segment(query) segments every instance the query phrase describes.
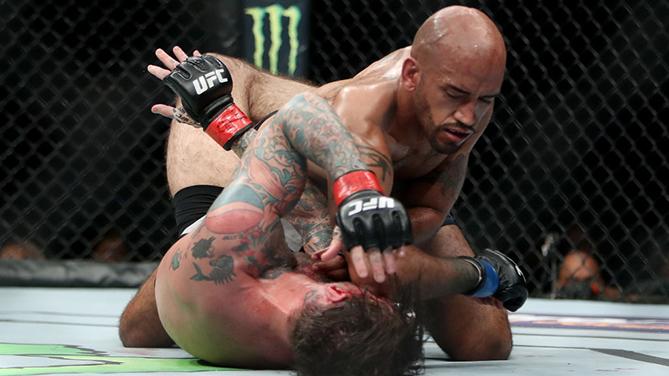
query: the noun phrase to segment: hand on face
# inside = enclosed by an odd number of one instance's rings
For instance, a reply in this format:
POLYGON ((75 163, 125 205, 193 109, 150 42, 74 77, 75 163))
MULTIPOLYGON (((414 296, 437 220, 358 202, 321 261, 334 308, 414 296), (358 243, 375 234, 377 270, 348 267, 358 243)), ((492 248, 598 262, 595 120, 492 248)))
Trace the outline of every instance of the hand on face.
POLYGON ((313 258, 320 261, 315 264, 320 268, 322 267, 331 266, 327 269, 333 269, 335 265, 339 268, 344 267, 348 264, 348 273, 353 281, 351 272, 354 272, 356 276, 360 281, 365 280, 373 281, 380 284, 386 282, 388 278, 396 273, 396 259, 398 252, 402 249, 387 249, 382 252, 377 248, 372 248, 366 251, 360 246, 353 247, 350 251, 346 249, 339 228, 335 227, 331 244, 324 252, 315 254, 313 258), (344 256, 346 257, 346 264, 344 264, 344 256))
MULTIPOLYGON (((399 281, 395 272, 391 273, 377 271, 376 273, 369 273, 369 270, 372 270, 372 266, 369 253, 359 250, 360 255, 355 255, 359 252, 350 251, 345 254, 348 266, 348 272, 351 282, 363 289, 377 296, 391 298, 395 296, 399 286, 399 281), (356 265, 367 265, 362 268, 367 268, 367 272, 364 276, 358 273, 356 265), (361 257, 357 260, 354 260, 354 255, 361 257), (377 276, 383 276, 381 279, 377 276)), ((397 256, 401 251, 393 251, 393 258, 397 256)), ((383 252, 383 254, 389 254, 392 252, 383 252)))

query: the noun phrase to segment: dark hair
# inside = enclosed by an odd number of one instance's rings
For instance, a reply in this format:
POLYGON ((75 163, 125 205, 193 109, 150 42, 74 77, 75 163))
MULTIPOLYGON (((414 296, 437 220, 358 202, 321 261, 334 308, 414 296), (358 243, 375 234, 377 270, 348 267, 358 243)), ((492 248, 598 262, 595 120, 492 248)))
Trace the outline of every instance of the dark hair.
POLYGON ((306 307, 297 318, 292 340, 295 359, 294 366, 299 376, 388 376, 418 374, 422 371, 422 326, 418 324, 415 314, 405 308, 401 304, 390 307, 377 301, 368 294, 362 294, 330 307, 312 305, 306 307))

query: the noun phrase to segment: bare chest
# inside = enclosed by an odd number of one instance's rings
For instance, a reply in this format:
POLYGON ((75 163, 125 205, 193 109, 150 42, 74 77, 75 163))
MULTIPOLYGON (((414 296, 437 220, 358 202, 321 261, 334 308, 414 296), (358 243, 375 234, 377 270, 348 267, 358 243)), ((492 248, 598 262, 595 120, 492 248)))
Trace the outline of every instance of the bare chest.
POLYGON ((400 179, 412 179, 421 177, 427 175, 435 169, 446 159, 445 155, 432 152, 431 150, 427 152, 423 152, 416 150, 408 150, 407 152, 395 154, 392 155, 395 178, 400 179))

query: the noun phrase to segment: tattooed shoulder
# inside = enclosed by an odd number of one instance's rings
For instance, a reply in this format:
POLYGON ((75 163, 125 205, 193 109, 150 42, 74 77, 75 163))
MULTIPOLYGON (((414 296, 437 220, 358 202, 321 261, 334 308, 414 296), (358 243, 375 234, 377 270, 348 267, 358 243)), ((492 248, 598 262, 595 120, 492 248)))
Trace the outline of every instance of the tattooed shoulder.
POLYGON ((178 250, 176 251, 175 251, 172 257, 171 264, 170 266, 172 270, 176 270, 179 268, 182 256, 181 252, 178 250))
POLYGON ((211 281, 217 284, 224 284, 232 281, 236 276, 234 269, 234 258, 228 255, 223 255, 213 260, 209 261, 209 265, 211 269, 209 273, 204 273, 202 269, 197 262, 193 262, 193 266, 195 270, 195 274, 191 278, 191 280, 198 281, 211 281))
POLYGON ((195 259, 206 258, 210 258, 212 254, 212 246, 215 239, 214 237, 211 237, 207 239, 200 239, 193 245, 192 250, 192 254, 195 259))

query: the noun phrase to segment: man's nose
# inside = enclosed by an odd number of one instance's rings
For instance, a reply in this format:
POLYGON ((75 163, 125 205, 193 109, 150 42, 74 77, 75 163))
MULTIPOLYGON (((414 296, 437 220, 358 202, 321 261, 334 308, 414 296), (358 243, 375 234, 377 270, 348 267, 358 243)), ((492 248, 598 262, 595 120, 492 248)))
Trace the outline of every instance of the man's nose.
POLYGON ((469 100, 458 107, 458 108, 455 114, 455 119, 459 122, 468 126, 473 126, 476 122, 476 100, 469 100))

